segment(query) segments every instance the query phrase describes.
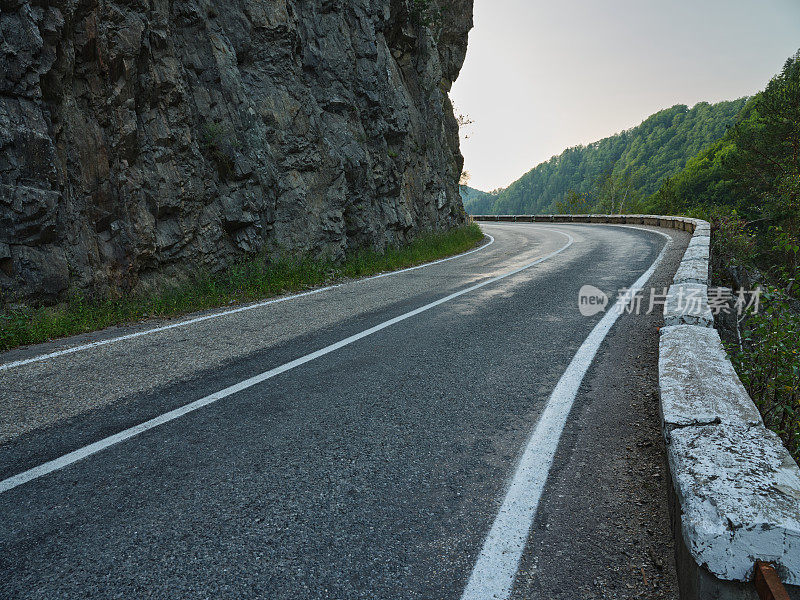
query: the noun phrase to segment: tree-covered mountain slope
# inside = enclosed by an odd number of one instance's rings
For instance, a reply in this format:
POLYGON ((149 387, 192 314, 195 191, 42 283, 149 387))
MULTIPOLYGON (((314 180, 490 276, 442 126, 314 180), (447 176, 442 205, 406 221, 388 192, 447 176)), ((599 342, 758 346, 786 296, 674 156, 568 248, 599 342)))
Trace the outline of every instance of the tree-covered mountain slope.
POLYGON ((472 214, 482 214, 481 211, 489 210, 494 202, 494 196, 490 194, 465 185, 460 185, 460 191, 462 200, 465 206, 471 206, 473 209, 472 214))
MULTIPOLYGON (((662 183, 661 188, 642 206, 645 210, 672 214, 685 213, 706 214, 710 211, 734 209, 747 220, 783 221, 787 219, 793 222, 800 221, 800 51, 786 62, 781 72, 771 80, 766 89, 753 97, 742 111, 737 122, 723 137, 691 159, 684 169, 662 183)), ((796 234, 800 237, 800 223, 796 223, 796 234)))
POLYGON ((638 126, 586 146, 576 146, 536 167, 508 187, 489 197, 474 197, 465 202, 465 208, 472 214, 487 212, 491 214, 535 214, 555 211, 570 193, 583 199, 583 204, 594 210, 621 212, 657 191, 664 180, 682 170, 689 160, 704 148, 720 139, 733 124, 747 99, 716 103, 699 103, 690 109, 685 105, 677 105, 654 114, 638 126))

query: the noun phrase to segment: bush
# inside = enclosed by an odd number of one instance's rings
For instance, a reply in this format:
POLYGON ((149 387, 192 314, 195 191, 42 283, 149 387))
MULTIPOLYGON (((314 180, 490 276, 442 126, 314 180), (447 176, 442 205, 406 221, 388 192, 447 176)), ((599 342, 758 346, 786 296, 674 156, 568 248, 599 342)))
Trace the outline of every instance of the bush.
POLYGON ((732 359, 740 378, 758 407, 767 426, 779 435, 796 461, 800 462, 800 315, 795 313, 785 292, 777 288, 769 287, 763 293, 759 312, 749 314, 744 322, 741 348, 731 348, 732 359))
POLYGON ((229 142, 230 135, 226 127, 220 123, 211 122, 203 126, 201 138, 201 145, 204 155, 215 164, 219 175, 221 179, 225 179, 234 173, 235 166, 235 160, 233 150, 233 144, 229 142))

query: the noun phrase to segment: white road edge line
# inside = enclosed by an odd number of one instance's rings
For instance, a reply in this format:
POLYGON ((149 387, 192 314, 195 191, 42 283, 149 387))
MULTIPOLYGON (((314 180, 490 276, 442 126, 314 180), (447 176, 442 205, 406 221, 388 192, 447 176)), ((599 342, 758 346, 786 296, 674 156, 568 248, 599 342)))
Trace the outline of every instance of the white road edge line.
POLYGON ((632 227, 644 231, 652 231, 666 237, 668 241, 652 265, 618 300, 595 327, 580 347, 555 387, 526 445, 500 509, 486 538, 460 600, 508 600, 519 566, 558 445, 582 381, 600 346, 619 316, 620 310, 650 279, 672 243, 672 237, 662 232, 632 227))
POLYGON ((450 257, 399 270, 382 273, 372 276, 282 297, 198 317, 163 326, 67 348, 49 353, 7 363, 0 364, 0 371, 6 370, 33 363, 39 362, 90 349, 151 334, 186 326, 221 317, 252 310, 275 304, 313 295, 338 288, 344 285, 363 282, 417 270, 460 258, 485 249, 494 243, 494 237, 484 233, 490 240, 485 244, 472 250, 450 257))
POLYGON ((567 244, 555 251, 520 267, 459 291, 358 333, 326 347, 260 374, 135 426, 105 438, 4 480, 0 481, 0 495, 16 487, 61 469, 119 443, 209 405, 222 399, 259 384, 278 375, 333 352, 366 337, 459 297, 526 270, 559 254, 574 244, 574 238, 567 233, 554 229, 542 228, 556 232, 568 238, 567 244))

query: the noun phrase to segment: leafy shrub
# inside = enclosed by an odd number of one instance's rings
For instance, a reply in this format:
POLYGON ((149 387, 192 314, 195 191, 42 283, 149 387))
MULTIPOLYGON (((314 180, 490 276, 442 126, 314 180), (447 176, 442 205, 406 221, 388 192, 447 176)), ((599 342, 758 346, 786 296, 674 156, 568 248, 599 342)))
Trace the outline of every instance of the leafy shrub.
POLYGON ((588 214, 590 211, 591 203, 587 194, 577 192, 574 190, 569 190, 563 201, 555 202, 555 214, 588 214))
POLYGON ((228 141, 229 133, 226 127, 220 123, 211 122, 203 126, 201 138, 201 146, 204 153, 207 157, 215 163, 219 174, 222 179, 228 178, 234 171, 235 165, 235 161, 232 149, 232 145, 228 141))
POLYGON ((760 311, 749 314, 744 323, 742 347, 732 349, 732 359, 740 378, 757 405, 767 426, 779 435, 796 461, 800 462, 800 316, 792 310, 790 300, 783 291, 770 286, 763 293, 760 311))
POLYGON ((771 235, 773 242, 773 253, 778 259, 776 267, 778 271, 777 275, 785 279, 789 279, 793 284, 798 274, 798 258, 800 255, 800 240, 795 232, 796 227, 788 226, 786 224, 779 226, 774 226, 770 228, 771 235))
POLYGON ((704 208, 692 210, 689 216, 706 220, 711 224, 711 253, 712 271, 716 283, 736 289, 748 285, 748 275, 754 268, 759 249, 757 237, 750 228, 748 222, 739 216, 736 212, 716 207, 711 209, 704 208))

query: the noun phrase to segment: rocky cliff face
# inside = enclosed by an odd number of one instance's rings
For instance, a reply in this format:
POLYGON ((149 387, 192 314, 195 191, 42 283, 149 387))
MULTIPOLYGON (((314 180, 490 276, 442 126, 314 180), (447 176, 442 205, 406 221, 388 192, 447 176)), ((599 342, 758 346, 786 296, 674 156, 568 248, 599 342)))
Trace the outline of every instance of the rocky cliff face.
POLYGON ((447 94, 464 61, 473 0, 0 0, 0 287, 4 300, 53 301, 73 287, 94 293, 138 288, 195 268, 221 269, 243 255, 264 250, 341 254, 350 248, 407 241, 422 230, 447 228, 464 220, 457 182, 462 166, 456 123, 447 94))

